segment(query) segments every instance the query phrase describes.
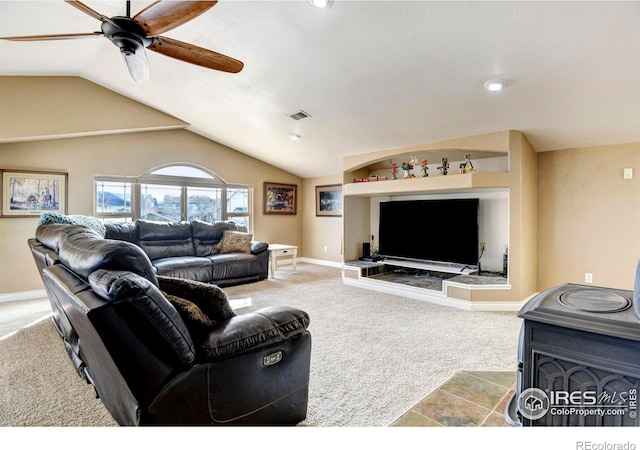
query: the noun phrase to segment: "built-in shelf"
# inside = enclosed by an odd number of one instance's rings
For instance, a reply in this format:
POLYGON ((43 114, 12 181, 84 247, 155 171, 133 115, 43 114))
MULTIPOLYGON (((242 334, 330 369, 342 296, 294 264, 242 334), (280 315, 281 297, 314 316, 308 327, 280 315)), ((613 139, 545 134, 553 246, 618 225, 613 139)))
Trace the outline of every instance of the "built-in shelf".
POLYGON ((389 195, 406 195, 428 193, 442 193, 454 191, 471 191, 475 189, 504 189, 510 186, 510 173, 477 172, 479 173, 454 174, 391 180, 350 183, 344 183, 343 190, 343 196, 362 196, 367 197, 389 195))

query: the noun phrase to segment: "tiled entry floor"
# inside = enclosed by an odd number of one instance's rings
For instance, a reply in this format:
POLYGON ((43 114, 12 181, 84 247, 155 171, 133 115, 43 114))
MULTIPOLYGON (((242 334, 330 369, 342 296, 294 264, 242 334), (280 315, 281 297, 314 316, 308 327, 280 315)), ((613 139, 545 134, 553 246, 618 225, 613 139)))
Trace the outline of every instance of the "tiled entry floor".
POLYGON ((414 426, 419 427, 458 426, 473 427, 482 426, 486 427, 509 426, 504 417, 504 409, 509 399, 515 390, 516 378, 515 372, 493 371, 463 371, 457 373, 415 405, 389 426, 397 427, 414 426))

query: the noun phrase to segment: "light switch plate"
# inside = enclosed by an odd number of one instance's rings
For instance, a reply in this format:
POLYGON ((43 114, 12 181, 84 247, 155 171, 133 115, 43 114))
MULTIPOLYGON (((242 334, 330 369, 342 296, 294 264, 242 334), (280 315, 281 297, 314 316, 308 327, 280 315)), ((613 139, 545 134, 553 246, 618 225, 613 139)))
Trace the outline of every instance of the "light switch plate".
POLYGON ((624 179, 632 179, 633 177, 633 168, 625 168, 624 171, 624 179))

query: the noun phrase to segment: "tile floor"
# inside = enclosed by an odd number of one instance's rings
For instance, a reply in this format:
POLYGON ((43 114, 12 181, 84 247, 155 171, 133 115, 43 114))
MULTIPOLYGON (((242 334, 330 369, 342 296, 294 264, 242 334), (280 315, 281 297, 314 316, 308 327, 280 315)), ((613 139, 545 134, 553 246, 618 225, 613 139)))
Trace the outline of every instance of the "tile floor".
POLYGON ((415 405, 390 425, 394 427, 437 427, 441 426, 454 427, 504 427, 509 426, 504 417, 504 409, 516 386, 516 372, 494 371, 463 371, 457 373, 415 405))

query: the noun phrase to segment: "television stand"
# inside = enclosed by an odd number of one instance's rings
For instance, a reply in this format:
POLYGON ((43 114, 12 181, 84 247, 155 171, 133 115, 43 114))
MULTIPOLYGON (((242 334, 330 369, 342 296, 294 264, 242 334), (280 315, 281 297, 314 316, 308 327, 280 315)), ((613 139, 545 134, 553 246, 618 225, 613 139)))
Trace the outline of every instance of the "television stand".
POLYGON ((467 266, 459 264, 449 263, 426 262, 422 262, 390 258, 386 258, 380 261, 386 265, 395 266, 440 272, 446 273, 463 274, 467 275, 474 274, 478 272, 477 266, 467 266))

